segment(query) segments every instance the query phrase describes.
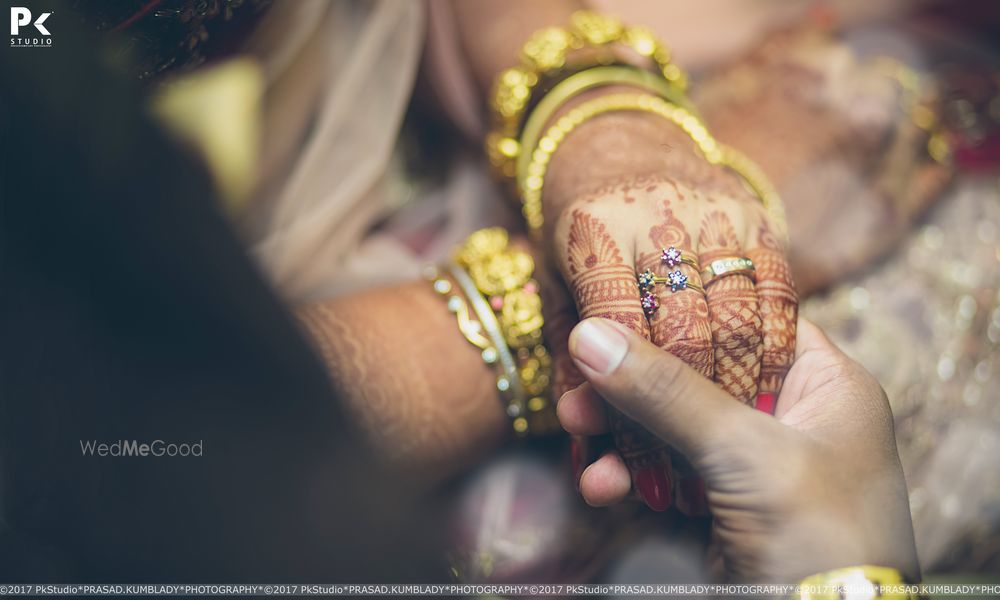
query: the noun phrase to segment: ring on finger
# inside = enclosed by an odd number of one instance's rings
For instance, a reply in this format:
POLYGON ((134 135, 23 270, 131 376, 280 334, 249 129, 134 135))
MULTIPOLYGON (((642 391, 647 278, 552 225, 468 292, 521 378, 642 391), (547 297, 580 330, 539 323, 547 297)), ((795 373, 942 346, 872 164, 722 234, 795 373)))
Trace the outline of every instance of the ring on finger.
POLYGON ((653 316, 659 308, 659 301, 654 291, 655 285, 660 284, 668 285, 672 292, 676 293, 685 289, 691 289, 700 293, 705 293, 701 285, 690 281, 688 277, 679 270, 675 270, 662 277, 656 275, 648 269, 637 276, 638 285, 641 295, 641 305, 647 317, 653 316))
POLYGON ((661 249, 660 260, 666 267, 673 268, 682 264, 686 264, 696 269, 700 268, 698 261, 693 257, 685 253, 673 246, 669 246, 661 249))
POLYGON ((712 261, 701 271, 701 275, 703 283, 706 287, 719 277, 738 274, 745 275, 755 281, 755 266, 750 258, 733 256, 717 259, 712 261))

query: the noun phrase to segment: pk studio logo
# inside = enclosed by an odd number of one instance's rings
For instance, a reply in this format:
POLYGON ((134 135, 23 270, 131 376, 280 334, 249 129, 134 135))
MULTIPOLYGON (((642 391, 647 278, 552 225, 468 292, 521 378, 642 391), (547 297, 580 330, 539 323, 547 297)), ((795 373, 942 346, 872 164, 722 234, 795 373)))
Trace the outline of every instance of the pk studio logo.
POLYGON ((43 23, 54 13, 48 12, 41 13, 33 22, 31 11, 26 7, 12 6, 10 10, 10 25, 11 47, 52 47, 52 41, 51 34, 43 23), (20 35, 21 28, 31 24, 41 37, 29 37, 20 35))

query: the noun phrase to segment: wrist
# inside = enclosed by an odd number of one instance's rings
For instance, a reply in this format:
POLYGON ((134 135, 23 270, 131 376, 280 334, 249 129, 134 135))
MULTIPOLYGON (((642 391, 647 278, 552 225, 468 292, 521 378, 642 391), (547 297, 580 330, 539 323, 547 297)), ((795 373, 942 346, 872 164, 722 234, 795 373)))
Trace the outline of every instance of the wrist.
MULTIPOLYGON (((700 153, 689 135, 672 122, 655 114, 637 111, 622 111, 603 114, 584 122, 571 132, 553 156, 547 172, 543 191, 542 208, 546 223, 553 227, 572 203, 596 190, 618 183, 628 184, 655 174, 673 179, 676 183, 703 191, 716 192, 736 197, 753 199, 736 176, 723 167, 710 164, 700 153)), ((599 96, 633 90, 628 86, 608 86, 581 95, 565 105, 550 121, 555 120, 578 105, 599 96)))

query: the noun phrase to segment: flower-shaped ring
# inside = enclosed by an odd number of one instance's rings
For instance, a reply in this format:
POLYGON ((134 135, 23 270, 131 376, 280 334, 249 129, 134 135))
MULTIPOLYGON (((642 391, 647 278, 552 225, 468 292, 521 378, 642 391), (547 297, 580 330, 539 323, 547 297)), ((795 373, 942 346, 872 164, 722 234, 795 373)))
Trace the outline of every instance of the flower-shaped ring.
POLYGON ((667 284, 673 293, 686 289, 691 289, 704 294, 704 289, 699 285, 690 281, 688 277, 679 270, 670 271, 665 277, 656 276, 651 270, 648 269, 637 276, 638 287, 641 295, 641 305, 647 317, 652 317, 657 311, 659 307, 659 302, 654 290, 656 284, 667 284))
POLYGON ((696 259, 684 253, 674 246, 662 248, 660 258, 662 263, 669 268, 673 268, 682 264, 686 264, 696 269, 700 269, 700 265, 696 259))

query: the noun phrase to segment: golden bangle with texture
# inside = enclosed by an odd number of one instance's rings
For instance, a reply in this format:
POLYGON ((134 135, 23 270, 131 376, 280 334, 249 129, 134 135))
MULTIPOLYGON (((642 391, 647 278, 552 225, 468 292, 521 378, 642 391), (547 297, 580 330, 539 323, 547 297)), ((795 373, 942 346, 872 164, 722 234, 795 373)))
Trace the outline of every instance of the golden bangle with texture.
POLYGON ((617 65, 595 67, 584 70, 569 76, 554 86, 536 105, 526 119, 519 141, 520 151, 516 158, 516 177, 519 186, 523 187, 527 168, 545 125, 558 110, 568 101, 584 92, 601 87, 616 85, 630 85, 655 94, 694 113, 694 108, 679 90, 661 77, 655 74, 632 66, 617 65))
MULTIPOLYGON (((516 173, 516 161, 521 149, 518 139, 525 111, 529 105, 535 88, 544 77, 565 69, 570 52, 586 47, 602 48, 618 43, 628 48, 641 58, 652 60, 660 76, 681 93, 686 89, 687 81, 685 73, 671 61, 670 50, 648 29, 643 27, 625 26, 615 17, 587 10, 574 12, 569 28, 551 27, 536 31, 522 47, 520 65, 502 71, 495 82, 492 104, 494 124, 486 140, 487 153, 495 170, 504 177, 513 178, 516 173)), ((591 62, 595 64, 614 58, 609 56, 591 62)))
POLYGON ((650 94, 620 93, 598 97, 576 106, 555 122, 540 140, 529 164, 523 186, 520 190, 522 201, 522 212, 529 227, 537 236, 544 222, 542 207, 542 191, 549 162, 562 141, 583 122, 605 113, 625 111, 636 111, 647 112, 661 116, 681 128, 694 142, 700 153, 709 163, 727 167, 740 176, 751 191, 760 199, 774 226, 783 237, 787 230, 783 206, 777 192, 759 167, 743 154, 716 141, 697 117, 685 109, 650 94))
POLYGON ((475 231, 456 249, 444 275, 432 266, 427 274, 437 292, 448 297, 448 309, 456 315, 460 332, 469 342, 481 350, 483 361, 497 369, 496 384, 515 433, 520 436, 551 433, 559 429, 551 397, 552 361, 542 335, 542 305, 537 284, 533 278, 534 262, 527 252, 509 247, 507 231, 501 228, 489 228, 475 231))

